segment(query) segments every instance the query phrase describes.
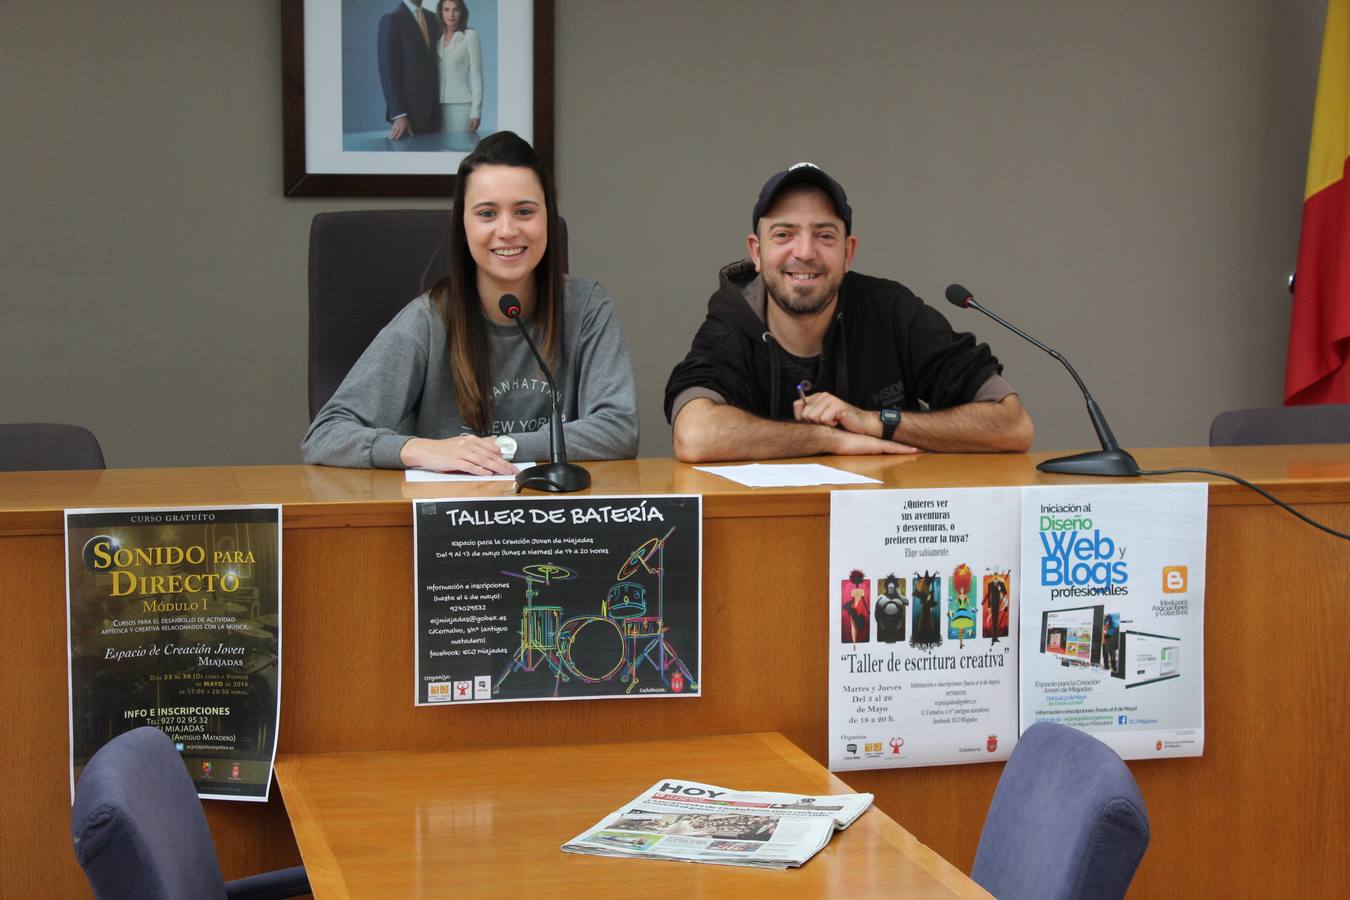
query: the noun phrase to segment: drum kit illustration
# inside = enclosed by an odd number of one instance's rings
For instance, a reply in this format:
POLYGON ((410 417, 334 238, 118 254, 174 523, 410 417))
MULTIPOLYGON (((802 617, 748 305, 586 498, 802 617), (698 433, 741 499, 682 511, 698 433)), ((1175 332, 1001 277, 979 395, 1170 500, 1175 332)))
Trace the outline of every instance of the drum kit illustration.
POLYGON ((541 588, 576 578, 575 570, 548 562, 523 566, 519 572, 502 571, 505 576, 524 581, 526 604, 521 610, 520 645, 492 687, 494 695, 500 692, 501 685, 513 672, 533 672, 544 666, 554 674, 554 697, 558 696, 561 683, 575 679, 586 684, 608 683, 616 678, 627 684, 626 693, 631 693, 639 683, 639 669, 645 664, 653 669, 667 689, 677 692, 697 688, 697 683, 668 638, 664 617, 664 547, 676 528, 671 528, 664 536, 647 540, 626 557, 615 582, 607 591, 598 615, 585 615, 563 620, 563 606, 536 604, 541 588), (656 615, 648 615, 648 588, 633 579, 641 572, 656 578, 656 615))

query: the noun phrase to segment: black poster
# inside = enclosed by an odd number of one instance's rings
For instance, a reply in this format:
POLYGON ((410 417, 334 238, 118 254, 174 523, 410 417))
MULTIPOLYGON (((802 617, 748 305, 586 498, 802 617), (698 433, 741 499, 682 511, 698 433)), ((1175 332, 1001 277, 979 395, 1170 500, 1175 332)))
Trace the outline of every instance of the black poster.
POLYGON ((268 796, 278 725, 281 634, 281 511, 279 506, 121 510, 67 510, 66 529, 72 787, 93 753, 118 734, 146 725, 158 727, 173 740, 202 798, 264 801, 268 796))
POLYGON ((701 496, 649 497, 500 498, 415 501, 416 704, 422 705, 524 700, 656 696, 697 696, 700 690, 701 496))

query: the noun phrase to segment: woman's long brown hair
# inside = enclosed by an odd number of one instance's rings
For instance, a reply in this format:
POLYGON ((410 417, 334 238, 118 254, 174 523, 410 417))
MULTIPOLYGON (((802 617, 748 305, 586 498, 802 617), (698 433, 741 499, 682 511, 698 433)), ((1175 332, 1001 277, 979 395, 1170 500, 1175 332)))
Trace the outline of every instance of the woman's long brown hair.
POLYGON ((476 169, 487 164, 529 168, 538 177, 544 192, 548 242, 544 254, 535 269, 535 298, 532 316, 533 331, 540 346, 540 352, 552 367, 561 336, 563 285, 563 251, 560 222, 552 180, 531 145, 512 132, 497 132, 482 140, 458 167, 449 238, 449 274, 432 288, 432 299, 447 329, 446 349, 459 412, 470 429, 479 434, 487 434, 492 419, 490 358, 487 323, 477 285, 477 267, 468 248, 463 213, 468 180, 476 169))

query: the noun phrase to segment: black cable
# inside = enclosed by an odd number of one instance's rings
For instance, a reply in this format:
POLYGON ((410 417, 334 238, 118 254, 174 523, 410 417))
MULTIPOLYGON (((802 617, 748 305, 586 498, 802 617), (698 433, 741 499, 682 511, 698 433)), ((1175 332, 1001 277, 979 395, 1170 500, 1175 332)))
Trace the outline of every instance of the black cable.
POLYGON ((1210 475, 1231 480, 1261 495, 1283 509, 1306 523, 1340 539, 1350 540, 1350 535, 1331 528, 1307 516, 1265 490, 1238 476, 1225 472, 1202 468, 1173 468, 1157 470, 1141 470, 1139 474, 1143 476, 1154 476, 1189 473, 1210 475))

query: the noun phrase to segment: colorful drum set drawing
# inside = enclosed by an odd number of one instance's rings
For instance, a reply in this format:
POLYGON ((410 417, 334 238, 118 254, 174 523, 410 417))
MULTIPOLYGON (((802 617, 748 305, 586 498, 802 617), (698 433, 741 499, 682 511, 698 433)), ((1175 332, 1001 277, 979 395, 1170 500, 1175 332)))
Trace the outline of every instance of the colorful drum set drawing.
POLYGON ((554 697, 558 696, 561 683, 574 678, 585 684, 607 683, 617 678, 627 685, 626 692, 630 694, 639 683, 639 669, 644 663, 653 669, 669 691, 697 690, 698 684, 665 634, 669 631, 664 621, 664 547, 676 528, 671 528, 664 536, 647 540, 626 557, 615 582, 607 591, 598 615, 586 615, 563 620, 563 607, 535 604, 541 588, 577 577, 574 570, 548 562, 523 566, 520 572, 503 571, 503 575, 525 581, 526 604, 522 609, 519 647, 494 684, 493 693, 499 693, 502 683, 514 672, 533 672, 545 665, 554 675, 554 697), (633 579, 640 572, 656 578, 657 614, 648 616, 647 587, 633 579))

